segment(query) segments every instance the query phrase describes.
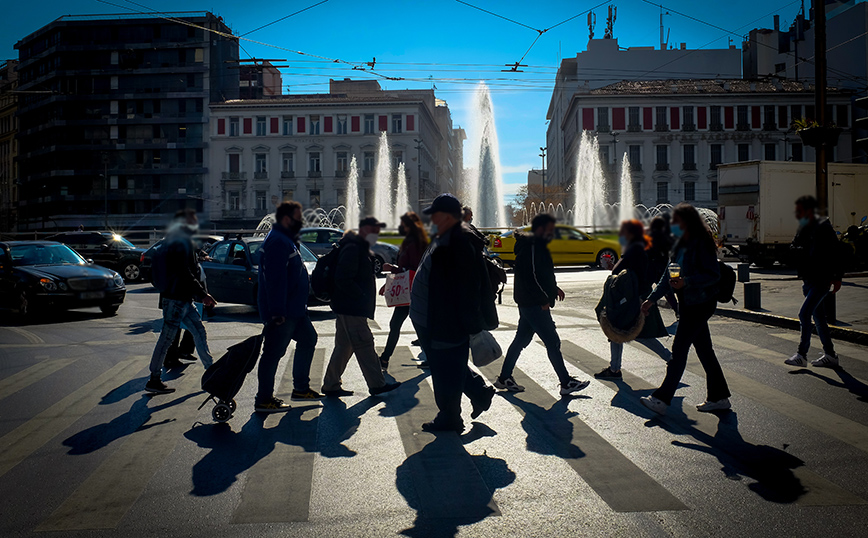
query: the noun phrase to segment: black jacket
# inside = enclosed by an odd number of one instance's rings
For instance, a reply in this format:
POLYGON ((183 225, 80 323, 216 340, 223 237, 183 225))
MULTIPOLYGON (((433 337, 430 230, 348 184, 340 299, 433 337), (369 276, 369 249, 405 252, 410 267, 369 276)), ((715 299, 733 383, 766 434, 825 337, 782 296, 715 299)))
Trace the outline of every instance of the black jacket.
POLYGON ((554 264, 545 239, 533 235, 516 232, 514 276, 514 298, 518 306, 541 306, 547 304, 554 307, 557 296, 557 286, 554 269, 554 264))
POLYGON ((428 336, 433 341, 460 344, 467 341, 469 335, 476 334, 484 329, 481 312, 480 299, 480 265, 481 258, 478 248, 473 245, 468 237, 470 233, 459 223, 447 232, 431 255, 431 267, 428 284, 429 285, 427 322, 428 336))
POLYGON ((334 278, 334 285, 335 289, 330 302, 331 309, 337 314, 353 316, 361 316, 373 319, 376 305, 376 293, 375 278, 370 253, 370 247, 367 241, 354 232, 348 231, 339 242, 340 251, 334 278))
POLYGON ((803 281, 813 283, 825 285, 833 281, 840 281, 843 276, 844 267, 838 255, 838 239, 833 227, 828 219, 823 218, 811 222, 799 230, 792 243, 791 248, 798 271, 798 275, 803 281))
POLYGON ((652 285, 657 281, 653 279, 648 253, 644 248, 644 243, 640 242, 633 242, 623 250, 621 259, 616 263, 612 270, 612 274, 617 275, 623 270, 627 270, 634 273, 637 279, 638 285, 638 292, 642 298, 647 297, 650 293, 652 289, 652 285))
POLYGON ((179 230, 166 239, 168 245, 166 254, 167 272, 167 285, 161 296, 163 298, 187 302, 192 301, 202 301, 208 293, 200 279, 200 271, 196 249, 193 244, 190 235, 179 230))

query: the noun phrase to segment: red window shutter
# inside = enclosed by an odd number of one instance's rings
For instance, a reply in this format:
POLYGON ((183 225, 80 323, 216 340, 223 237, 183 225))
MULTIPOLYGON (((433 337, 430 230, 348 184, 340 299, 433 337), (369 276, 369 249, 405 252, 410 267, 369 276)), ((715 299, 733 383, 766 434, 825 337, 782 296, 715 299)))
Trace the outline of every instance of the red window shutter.
POLYGON ((652 130, 654 126, 653 123, 653 108, 649 107, 645 107, 643 110, 643 130, 652 130))
POLYGON ((331 116, 325 116, 324 119, 324 132, 327 133, 331 133, 333 129, 333 117, 331 116))
POLYGON ((275 134, 279 133, 279 118, 275 117, 271 117, 273 118, 270 118, 270 133, 275 134))
POLYGON ((219 118, 221 119, 218 119, 217 127, 218 135, 224 135, 225 133, 225 119, 223 118, 219 118))
POLYGON ((360 116, 352 116, 351 119, 351 131, 354 132, 359 132, 360 130, 360 116))
POLYGON ((243 118, 243 133, 246 134, 251 134, 252 132, 252 118, 243 118))
POLYGON ((724 107, 724 129, 734 129, 734 107, 730 106, 726 106, 728 107, 724 107))
POLYGON ((296 132, 299 134, 305 134, 306 130, 305 119, 307 119, 303 116, 299 116, 296 120, 296 132))
POLYGON ((697 129, 707 129, 707 107, 697 107, 697 129))
POLYGON ((787 106, 778 106, 778 129, 790 128, 789 127, 787 112, 787 106))
POLYGON ((582 108, 582 130, 594 130, 594 108, 582 108))
POLYGON ((753 129, 761 129, 761 108, 758 106, 751 106, 751 121, 753 129))
POLYGON ((670 129, 675 130, 680 130, 680 107, 670 107, 670 129))
POLYGON ((388 117, 384 115, 380 115, 379 118, 379 130, 382 131, 387 131, 388 129, 388 117))
POLYGON ((415 129, 415 116, 413 115, 409 115, 409 113, 406 117, 406 125, 407 131, 414 131, 415 129))
POLYGON ((618 130, 623 130, 626 128, 625 115, 625 108, 622 107, 618 108, 612 108, 612 119, 613 117, 612 125, 613 129, 618 130))

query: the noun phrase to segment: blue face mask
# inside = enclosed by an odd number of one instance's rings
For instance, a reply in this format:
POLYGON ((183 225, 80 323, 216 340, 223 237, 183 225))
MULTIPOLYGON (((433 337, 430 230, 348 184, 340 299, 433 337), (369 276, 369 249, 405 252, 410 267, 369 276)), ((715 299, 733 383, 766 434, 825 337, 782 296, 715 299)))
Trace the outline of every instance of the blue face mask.
POLYGON ((676 238, 680 238, 682 237, 684 232, 679 224, 672 224, 671 227, 671 234, 676 238))
POLYGON ((618 239, 619 243, 622 248, 626 247, 628 244, 627 238, 623 236, 619 236, 618 239))
POLYGON ((798 219, 799 227, 802 228, 806 226, 810 221, 811 220, 807 217, 803 217, 803 218, 798 219))
POLYGON ((431 222, 430 229, 430 235, 435 236, 437 235, 438 231, 438 227, 436 224, 432 223, 431 222))

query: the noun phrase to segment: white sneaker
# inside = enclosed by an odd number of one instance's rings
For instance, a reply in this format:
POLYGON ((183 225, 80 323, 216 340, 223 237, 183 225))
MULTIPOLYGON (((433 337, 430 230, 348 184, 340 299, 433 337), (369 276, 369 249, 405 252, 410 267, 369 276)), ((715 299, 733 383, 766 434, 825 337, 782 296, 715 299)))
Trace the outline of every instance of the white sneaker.
POLYGON ((506 390, 510 392, 523 392, 525 389, 525 387, 518 384, 517 383, 512 376, 502 380, 498 375, 493 384, 494 387, 501 390, 506 390))
POLYGON ((709 412, 721 410, 726 410, 731 409, 731 404, 728 398, 725 398, 718 401, 706 401, 703 403, 696 406, 697 410, 701 412, 709 412))
POLYGON ((571 379, 567 384, 561 384, 560 395, 565 396, 582 390, 589 386, 590 381, 580 381, 576 379, 571 379))
POLYGON ((795 353, 791 358, 784 360, 785 364, 793 366, 804 367, 808 365, 806 357, 799 353, 795 353))
POLYGON ((665 403, 653 396, 646 396, 640 398, 640 402, 647 408, 656 413, 660 415, 665 415, 668 407, 665 403))
POLYGON ((824 352, 818 359, 811 361, 811 364, 816 367, 825 367, 834 368, 839 365, 839 361, 837 355, 831 355, 824 352))

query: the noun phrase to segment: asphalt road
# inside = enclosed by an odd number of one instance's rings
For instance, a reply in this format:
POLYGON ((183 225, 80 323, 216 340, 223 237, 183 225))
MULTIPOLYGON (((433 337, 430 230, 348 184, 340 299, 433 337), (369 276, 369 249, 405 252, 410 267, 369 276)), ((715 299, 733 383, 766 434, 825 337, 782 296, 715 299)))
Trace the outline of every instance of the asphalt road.
MULTIPOLYGON (((436 412, 428 372, 418 369, 408 321, 389 373, 405 385, 382 398, 368 397, 358 366, 352 361, 343 382, 356 396, 309 405, 296 404, 286 415, 258 416, 252 413, 255 375, 249 377, 238 397, 238 410, 228 424, 215 424, 198 386, 203 366, 195 364, 166 376, 178 392, 153 398, 143 394, 148 362, 160 326, 156 295, 148 286, 134 285, 118 315, 104 318, 96 310, 65 313, 26 327, 4 317, 0 341, 0 536, 293 536, 350 537, 415 536, 865 536, 868 507, 868 348, 840 343, 841 370, 791 369, 782 362, 795 351, 795 332, 722 318, 712 318, 712 336, 733 395, 733 411, 717 415, 699 414, 693 406, 704 400, 704 375, 694 355, 668 415, 660 419, 642 407, 637 398, 650 392, 663 379, 664 363, 641 345, 626 346, 623 382, 594 381, 577 399, 558 398, 557 381, 539 341, 530 345, 519 362, 516 379, 528 388, 523 394, 497 396, 491 410, 469 424, 464 435, 429 435, 418 428, 436 412)), ((608 345, 592 314, 605 272, 582 269, 558 271, 568 299, 554 310, 570 372, 584 379, 608 364, 608 345)), ((214 356, 260 329, 251 308, 221 305, 206 327, 214 356)), ((312 375, 316 390, 333 343, 334 323, 327 307, 311 310, 320 337, 312 375)), ((496 336, 505 351, 515 329, 517 312, 507 291, 496 336)), ((381 304, 373 326, 378 345, 384 344, 391 312, 381 304)), ((284 360, 278 373, 279 393, 288 398, 292 378, 284 360)), ((490 380, 498 372, 499 361, 483 371, 490 380)))

